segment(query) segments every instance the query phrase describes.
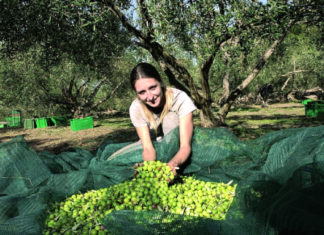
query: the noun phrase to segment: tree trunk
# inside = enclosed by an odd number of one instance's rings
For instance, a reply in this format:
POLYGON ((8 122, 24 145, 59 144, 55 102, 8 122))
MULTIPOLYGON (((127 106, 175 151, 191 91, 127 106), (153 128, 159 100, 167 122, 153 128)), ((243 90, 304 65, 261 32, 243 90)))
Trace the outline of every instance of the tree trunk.
MULTIPOLYGON (((107 5, 116 16, 120 19, 123 26, 137 38, 141 42, 139 42, 144 48, 150 52, 154 59, 168 76, 171 84, 180 82, 190 90, 190 95, 201 112, 202 125, 208 127, 210 126, 225 125, 225 118, 235 100, 252 81, 258 74, 263 67, 265 63, 278 45, 281 43, 292 23, 286 27, 286 31, 281 36, 278 40, 276 40, 259 60, 252 72, 228 97, 224 105, 219 112, 216 119, 214 117, 211 110, 211 105, 210 94, 200 94, 197 87, 188 71, 175 57, 170 54, 158 43, 153 39, 154 35, 151 20, 146 9, 145 1, 140 1, 138 2, 142 15, 142 19, 144 22, 143 26, 146 30, 140 30, 133 26, 117 6, 113 4, 113 2, 108 1, 107 5)), ((212 64, 216 52, 226 40, 230 40, 231 36, 227 36, 214 47, 214 51, 205 62, 201 71, 203 75, 201 78, 202 80, 202 93, 209 92, 208 77, 209 68, 212 64)))
POLYGON ((289 29, 292 25, 293 23, 292 21, 286 29, 288 29, 282 34, 280 38, 274 41, 271 45, 266 51, 263 56, 259 58, 258 62, 255 67, 245 80, 238 86, 235 89, 229 96, 225 103, 221 108, 217 114, 217 118, 219 123, 222 125, 226 125, 225 123, 225 119, 232 105, 238 96, 241 95, 242 91, 250 84, 259 73, 264 66, 267 61, 286 36, 289 29))
POLYGON ((295 76, 297 73, 310 72, 309 70, 296 70, 296 61, 294 61, 293 71, 292 72, 288 72, 288 73, 280 76, 284 77, 288 77, 282 86, 280 90, 283 91, 286 87, 287 86, 289 81, 292 80, 296 79, 295 78, 295 76))
POLYGON ((290 76, 288 76, 288 80, 287 78, 280 90, 283 91, 286 87, 287 86, 289 81, 290 81, 292 77, 290 76))
POLYGON ((112 11, 121 21, 124 27, 135 35, 135 36, 140 42, 136 44, 143 46, 144 49, 148 50, 154 59, 168 77, 170 84, 174 85, 188 93, 191 97, 196 105, 201 111, 202 125, 206 127, 217 126, 217 121, 213 115, 211 109, 211 103, 210 94, 206 94, 206 91, 210 93, 207 79, 209 70, 215 56, 216 51, 207 59, 205 64, 202 68, 202 74, 203 94, 201 95, 198 91, 197 86, 186 68, 173 56, 164 49, 160 44, 153 40, 153 31, 149 16, 146 10, 145 2, 139 1, 139 6, 142 10, 142 20, 148 23, 142 25, 146 27, 145 30, 141 31, 131 25, 118 7, 111 2, 107 3, 112 11))
POLYGON ((202 126, 206 128, 212 127, 219 126, 218 120, 217 120, 212 112, 210 104, 204 104, 201 108, 199 113, 200 117, 201 125, 202 126))
MULTIPOLYGON (((222 96, 219 102, 220 106, 223 106, 228 98, 230 94, 230 84, 229 80, 230 76, 230 71, 228 70, 226 70, 223 79, 222 96)), ((223 43, 220 47, 224 54, 223 55, 224 63, 226 67, 227 67, 231 58, 231 57, 227 50, 223 47, 227 44, 223 43)), ((233 46, 237 46, 238 42, 239 44, 239 39, 240 38, 236 37, 233 39, 229 40, 229 43, 233 45, 233 46)))
MULTIPOLYGON (((188 85, 190 89, 186 89, 185 86, 180 83, 181 87, 177 86, 179 89, 184 88, 184 91, 188 90, 189 94, 192 98, 198 109, 200 109, 200 113, 201 125, 204 127, 213 127, 218 125, 217 119, 214 116, 211 109, 211 102, 210 91, 208 89, 208 84, 206 84, 204 95, 200 95, 197 90, 197 87, 194 85, 193 80, 188 71, 177 62, 177 60, 166 52, 163 47, 156 43, 154 45, 150 47, 150 51, 153 57, 158 63, 168 77, 170 84, 178 84, 180 80, 185 81, 188 85), (172 65, 168 64, 172 61, 172 65), (209 93, 206 94, 206 90, 209 93)), ((202 76, 206 75, 202 70, 202 76)))
POLYGON ((223 78, 223 81, 222 96, 219 102, 220 106, 223 106, 226 102, 226 101, 228 98, 230 94, 230 88, 229 77, 229 73, 228 70, 223 78))

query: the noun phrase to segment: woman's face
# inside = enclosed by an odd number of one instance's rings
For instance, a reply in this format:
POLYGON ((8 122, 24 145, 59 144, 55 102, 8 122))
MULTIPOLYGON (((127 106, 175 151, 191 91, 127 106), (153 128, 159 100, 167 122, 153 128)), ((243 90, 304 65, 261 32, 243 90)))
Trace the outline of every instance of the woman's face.
POLYGON ((163 92, 162 94, 162 90, 160 82, 153 78, 141 78, 135 81, 135 90, 139 99, 144 103, 149 106, 153 108, 156 108, 160 106, 162 102, 161 103, 163 92))

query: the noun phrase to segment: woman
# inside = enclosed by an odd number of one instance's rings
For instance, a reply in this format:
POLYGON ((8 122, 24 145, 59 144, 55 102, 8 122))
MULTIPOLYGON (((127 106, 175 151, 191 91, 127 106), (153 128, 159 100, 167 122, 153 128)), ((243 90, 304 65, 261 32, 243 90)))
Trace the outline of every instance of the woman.
POLYGON ((158 141, 165 135, 173 129, 179 126, 180 142, 180 147, 177 153, 168 163, 168 164, 176 176, 176 169, 187 160, 191 152, 191 142, 193 131, 193 111, 197 109, 194 104, 187 94, 184 92, 175 88, 165 87, 159 74, 155 67, 147 63, 140 63, 134 67, 130 75, 130 79, 132 87, 138 96, 132 103, 129 109, 131 121, 135 127, 143 147, 143 161, 149 161, 156 160, 156 152, 151 140, 155 138, 158 141))

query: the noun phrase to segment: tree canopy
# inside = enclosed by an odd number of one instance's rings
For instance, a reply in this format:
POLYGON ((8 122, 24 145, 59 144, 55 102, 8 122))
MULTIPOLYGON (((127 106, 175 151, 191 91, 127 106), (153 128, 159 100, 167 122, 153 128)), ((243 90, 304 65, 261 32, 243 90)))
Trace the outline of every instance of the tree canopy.
MULTIPOLYGON (((118 63, 123 64, 123 61, 115 61, 120 59, 130 43, 130 36, 121 26, 119 21, 107 10, 99 9, 95 2, 85 0, 69 1, 49 0, 33 1, 12 0, 0 2, 0 27, 1 55, 7 59, 7 65, 17 62, 17 68, 13 69, 10 77, 8 73, 10 66, 2 69, 2 87, 11 87, 10 85, 16 84, 15 89, 16 93, 20 93, 19 87, 26 91, 31 87, 36 88, 36 94, 30 94, 27 100, 32 99, 35 103, 39 102, 44 104, 61 105, 62 109, 74 116, 86 115, 100 104, 106 101, 124 81, 124 77, 112 79, 112 75, 117 71, 118 63), (108 84, 109 90, 101 100, 95 100, 100 89, 108 84), (20 71, 16 70, 23 58, 30 66, 20 71), (40 99, 35 99, 37 92, 40 99)), ((10 100, 15 94, 9 92, 5 96, 10 100)), ((30 89, 29 93, 35 92, 30 89)))
POLYGON ((108 6, 120 20, 126 29, 136 37, 135 43, 149 51, 154 59, 166 74, 171 84, 188 92, 194 100, 201 112, 202 123, 206 126, 225 125, 225 118, 235 100, 260 72, 267 61, 289 32, 295 23, 316 23, 321 21, 320 3, 309 1, 269 1, 265 4, 258 1, 227 1, 217 0, 195 1, 152 1, 137 0, 138 21, 134 22, 122 13, 115 1, 100 1, 102 5, 108 6), (210 84, 216 81, 223 82, 223 100, 221 108, 215 118, 211 111, 212 97, 210 84), (186 54, 192 61, 197 73, 193 74, 182 62, 179 54, 186 54), (218 74, 219 77, 213 77, 213 67, 222 67, 223 74, 218 74), (181 53, 174 54, 180 47, 181 53))
MULTIPOLYGON (((103 0, 98 1, 86 0, 63 1, 57 0, 25 1, 21 0, 1 0, 0 5, 0 52, 12 60, 17 53, 30 53, 30 49, 37 50, 37 57, 42 70, 53 73, 56 68, 59 77, 59 70, 66 70, 61 62, 70 63, 80 72, 83 65, 94 73, 90 78, 70 76, 70 80, 64 80, 59 93, 65 97, 67 109, 78 110, 78 114, 87 112, 98 102, 94 100, 103 84, 110 85, 112 91, 121 84, 119 79, 111 76, 114 67, 125 50, 130 51, 137 48, 142 48, 148 52, 166 76, 170 84, 187 92, 193 99, 200 111, 203 126, 224 125, 226 116, 236 99, 240 96, 262 71, 272 55, 286 56, 276 52, 292 29, 298 25, 318 25, 322 30, 323 6, 322 1, 299 0, 269 0, 265 3, 259 1, 249 0, 240 1, 218 0, 191 1, 185 0, 176 1, 138 0, 136 2, 103 0), (80 90, 88 80, 87 88, 93 87, 91 93, 76 102, 81 93, 80 90), (221 105, 216 117, 212 111, 212 104, 217 102, 221 105), (215 100, 215 94, 221 94, 221 101, 215 100)), ((51 75, 47 74, 49 80, 51 75)))

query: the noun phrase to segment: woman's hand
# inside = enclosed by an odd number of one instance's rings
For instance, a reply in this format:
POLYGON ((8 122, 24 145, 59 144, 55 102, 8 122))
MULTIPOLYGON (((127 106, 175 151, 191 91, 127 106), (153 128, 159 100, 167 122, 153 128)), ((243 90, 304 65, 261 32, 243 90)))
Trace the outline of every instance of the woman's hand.
POLYGON ((170 161, 168 164, 170 167, 175 177, 176 175, 177 177, 177 173, 176 170, 179 169, 178 164, 173 161, 170 161))
POLYGON ((143 148, 143 154, 142 152, 143 160, 144 161, 155 161, 156 159, 156 152, 154 148, 153 149, 153 145, 152 147, 148 147, 147 149, 147 147, 143 148))
POLYGON ((137 168, 143 166, 143 163, 137 163, 133 166, 134 172, 133 173, 133 177, 136 178, 137 172, 138 174, 137 168))
POLYGON ((179 127, 180 141, 180 147, 176 155, 172 158, 168 164, 171 168, 175 176, 177 175, 177 174, 176 170, 179 169, 179 166, 186 162, 191 152, 191 141, 193 133, 193 128, 192 113, 189 113, 184 117, 180 119, 179 127))
POLYGON ((139 137, 141 141, 143 147, 143 151, 142 155, 143 157, 143 161, 152 161, 156 160, 156 152, 152 143, 149 131, 149 128, 146 126, 142 127, 136 127, 136 130, 139 137))

